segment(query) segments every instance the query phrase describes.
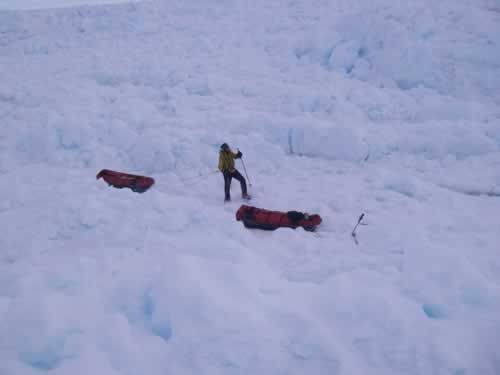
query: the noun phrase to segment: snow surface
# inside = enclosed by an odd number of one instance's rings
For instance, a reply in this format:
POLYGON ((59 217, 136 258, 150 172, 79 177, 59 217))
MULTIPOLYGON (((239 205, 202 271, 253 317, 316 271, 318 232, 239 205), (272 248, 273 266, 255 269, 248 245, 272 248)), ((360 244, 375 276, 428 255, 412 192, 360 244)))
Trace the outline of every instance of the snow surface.
POLYGON ((138 2, 143 0, 0 0, 0 10, 23 10, 46 9, 81 6, 89 5, 112 4, 123 3, 127 3, 138 2))
POLYGON ((168 1, 33 11, 0 11, 0 226, 0 375, 234 374, 399 374, 500 375, 500 3, 496 0, 386 0, 168 1), (242 150, 256 206, 280 210, 298 210, 321 214, 324 220, 317 233, 285 229, 269 232, 246 230, 233 216, 241 203, 237 183, 232 186, 233 203, 223 205, 223 179, 216 171, 218 147, 223 141, 242 150), (103 168, 152 175, 157 184, 144 194, 114 189, 94 177, 103 168), (368 226, 358 227, 358 247, 349 235, 361 211, 368 226))

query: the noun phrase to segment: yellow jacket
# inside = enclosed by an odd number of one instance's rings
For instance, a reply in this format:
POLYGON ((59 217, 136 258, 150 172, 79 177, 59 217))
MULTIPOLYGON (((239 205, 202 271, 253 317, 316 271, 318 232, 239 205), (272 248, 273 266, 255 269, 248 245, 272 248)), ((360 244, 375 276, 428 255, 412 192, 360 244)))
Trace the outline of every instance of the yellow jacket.
POLYGON ((227 171, 231 172, 231 173, 235 171, 235 164, 234 159, 238 158, 239 157, 237 153, 233 153, 232 151, 223 151, 222 149, 219 153, 219 161, 218 168, 221 172, 225 172, 227 171))

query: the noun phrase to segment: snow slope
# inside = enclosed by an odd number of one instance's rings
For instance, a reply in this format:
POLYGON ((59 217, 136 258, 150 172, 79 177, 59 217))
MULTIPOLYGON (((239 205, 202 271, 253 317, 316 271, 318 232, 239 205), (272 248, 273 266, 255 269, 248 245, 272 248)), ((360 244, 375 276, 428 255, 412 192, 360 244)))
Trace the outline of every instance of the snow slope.
POLYGON ((496 0, 390 1, 186 1, 163 1, 62 9, 0 12, 0 222, 4 230, 0 240, 0 374, 384 374, 412 374, 495 375, 500 373, 500 232, 500 6, 496 0), (223 205, 222 177, 215 173, 218 149, 223 141, 242 150, 256 206, 282 210, 293 209, 322 214, 324 221, 317 234, 283 229, 272 232, 247 231, 233 216, 241 203, 237 184, 232 188, 233 203, 223 205), (113 189, 94 177, 103 168, 153 175, 158 183, 145 194, 113 189), (357 247, 349 234, 360 213, 365 212, 368 225, 359 228, 357 247))
POLYGON ((5 10, 26 10, 49 9, 80 6, 90 5, 113 4, 137 2, 142 0, 0 0, 0 9, 5 10))

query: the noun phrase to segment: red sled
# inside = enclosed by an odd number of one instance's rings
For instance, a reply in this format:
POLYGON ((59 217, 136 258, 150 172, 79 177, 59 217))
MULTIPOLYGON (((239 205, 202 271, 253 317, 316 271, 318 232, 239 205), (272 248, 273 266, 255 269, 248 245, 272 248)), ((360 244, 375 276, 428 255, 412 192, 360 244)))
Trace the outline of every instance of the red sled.
POLYGON ((138 193, 142 193, 148 190, 155 182, 153 178, 144 176, 130 174, 104 169, 97 174, 96 179, 102 178, 110 185, 116 188, 129 188, 133 191, 138 193))
POLYGON ((281 212, 277 211, 273 211, 245 205, 242 205, 236 213, 236 221, 242 221, 245 227, 267 230, 275 230, 282 227, 295 229, 301 227, 307 231, 315 231, 322 220, 320 216, 316 214, 310 215, 309 214, 296 211, 281 212))

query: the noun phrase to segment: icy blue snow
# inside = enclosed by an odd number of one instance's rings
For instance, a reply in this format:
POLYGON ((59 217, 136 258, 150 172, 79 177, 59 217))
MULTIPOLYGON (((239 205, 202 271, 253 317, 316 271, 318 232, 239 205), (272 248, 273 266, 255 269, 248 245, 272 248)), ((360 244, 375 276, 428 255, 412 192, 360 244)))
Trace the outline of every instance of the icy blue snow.
MULTIPOLYGON (((0 255, 0 375, 273 374, 500 375, 500 8, 497 0, 407 0, 188 1, 170 0, 88 6, 101 0, 42 1, 16 1, 15 7, 52 9, 0 11, 0 255), (283 229, 271 233, 247 230, 233 217, 240 204, 238 184, 233 184, 233 203, 223 205, 222 177, 216 171, 218 147, 223 141, 241 149, 252 184, 253 205, 280 210, 298 210, 321 214, 324 220, 317 234, 283 229), (113 189, 94 177, 102 167, 154 176, 157 184, 145 194, 113 189), (358 227, 357 246, 349 235, 360 213, 365 212, 367 226, 358 227)), ((0 8, 13 8, 13 2, 3 1, 0 8)))

